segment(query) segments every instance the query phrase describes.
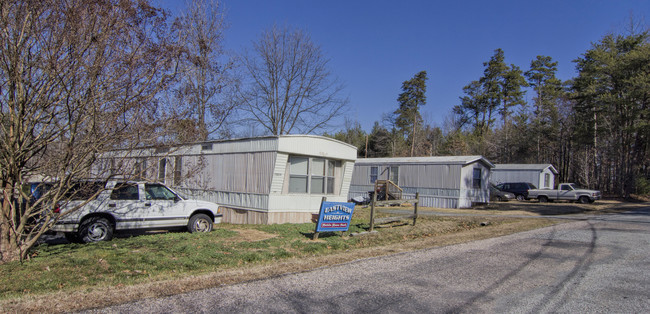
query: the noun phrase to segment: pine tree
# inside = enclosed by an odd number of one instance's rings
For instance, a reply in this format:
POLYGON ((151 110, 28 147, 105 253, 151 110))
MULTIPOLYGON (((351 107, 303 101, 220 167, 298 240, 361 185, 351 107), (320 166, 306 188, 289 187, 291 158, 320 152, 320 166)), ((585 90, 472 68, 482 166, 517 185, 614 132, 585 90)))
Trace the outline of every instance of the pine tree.
POLYGON ((399 108, 394 112, 395 118, 395 126, 408 141, 410 146, 410 155, 413 156, 414 150, 416 143, 417 132, 418 128, 422 128, 422 118, 419 111, 420 107, 426 104, 426 85, 427 75, 426 71, 421 71, 411 79, 402 83, 402 93, 398 96, 399 108))

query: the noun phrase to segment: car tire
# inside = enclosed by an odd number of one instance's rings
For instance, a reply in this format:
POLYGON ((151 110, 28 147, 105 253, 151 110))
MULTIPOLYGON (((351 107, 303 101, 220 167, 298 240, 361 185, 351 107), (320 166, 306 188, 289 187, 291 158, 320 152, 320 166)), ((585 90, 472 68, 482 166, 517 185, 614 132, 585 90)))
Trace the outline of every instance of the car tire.
POLYGON ((539 196, 541 197, 538 197, 539 202, 542 203, 547 203, 549 201, 548 197, 544 196, 539 196))
POLYGON ((585 204, 589 203, 589 197, 585 196, 580 196, 578 200, 579 203, 584 204, 585 204))
POLYGON ((516 196, 516 200, 519 201, 524 201, 525 199, 524 195, 520 194, 516 196))
POLYGON ((496 200, 500 202, 504 200, 499 196, 498 197, 497 195, 496 200))
POLYGON ((85 219, 80 225, 78 237, 85 243, 90 243, 94 242, 107 241, 111 240, 113 236, 113 227, 110 222, 106 218, 98 217, 90 217, 92 218, 85 219))
POLYGON ((213 225, 213 221, 208 215, 204 214, 194 214, 190 219, 188 225, 188 230, 190 233, 201 232, 208 232, 212 231, 213 225))

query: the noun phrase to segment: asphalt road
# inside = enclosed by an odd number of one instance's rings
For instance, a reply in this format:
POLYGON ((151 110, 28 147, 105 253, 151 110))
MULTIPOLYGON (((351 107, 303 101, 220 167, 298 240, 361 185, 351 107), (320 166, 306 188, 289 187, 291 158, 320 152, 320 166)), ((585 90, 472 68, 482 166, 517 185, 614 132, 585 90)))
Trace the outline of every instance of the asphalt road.
POLYGON ((512 235, 463 244, 367 259, 310 271, 157 299, 150 299, 98 310, 94 312, 219 313, 364 313, 419 313, 423 312, 458 313, 488 312, 493 313, 650 313, 650 208, 629 213, 605 215, 512 235))

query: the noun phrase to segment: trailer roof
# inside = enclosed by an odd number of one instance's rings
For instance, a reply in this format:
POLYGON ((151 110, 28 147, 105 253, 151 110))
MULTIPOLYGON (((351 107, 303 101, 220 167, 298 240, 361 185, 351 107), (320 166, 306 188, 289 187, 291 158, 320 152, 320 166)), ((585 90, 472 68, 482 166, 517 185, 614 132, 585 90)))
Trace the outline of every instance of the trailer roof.
POLYGON ((379 164, 456 164, 465 165, 477 162, 482 162, 490 168, 495 167, 492 163, 484 157, 479 155, 474 156, 441 156, 419 157, 404 157, 382 158, 360 158, 356 160, 356 164, 362 165, 379 164))
POLYGON ((548 168, 555 174, 558 174, 558 171, 550 164, 495 164, 495 166, 493 170, 497 171, 516 170, 535 170, 542 171, 548 168))

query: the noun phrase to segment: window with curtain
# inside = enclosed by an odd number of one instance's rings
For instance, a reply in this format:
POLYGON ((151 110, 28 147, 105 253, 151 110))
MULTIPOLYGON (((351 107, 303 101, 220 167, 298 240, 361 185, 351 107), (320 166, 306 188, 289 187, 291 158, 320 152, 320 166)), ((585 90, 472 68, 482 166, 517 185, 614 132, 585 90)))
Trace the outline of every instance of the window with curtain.
POLYGON ((329 194, 334 194, 335 189, 337 161, 320 158, 315 158, 296 156, 291 156, 289 160, 289 193, 329 194))

